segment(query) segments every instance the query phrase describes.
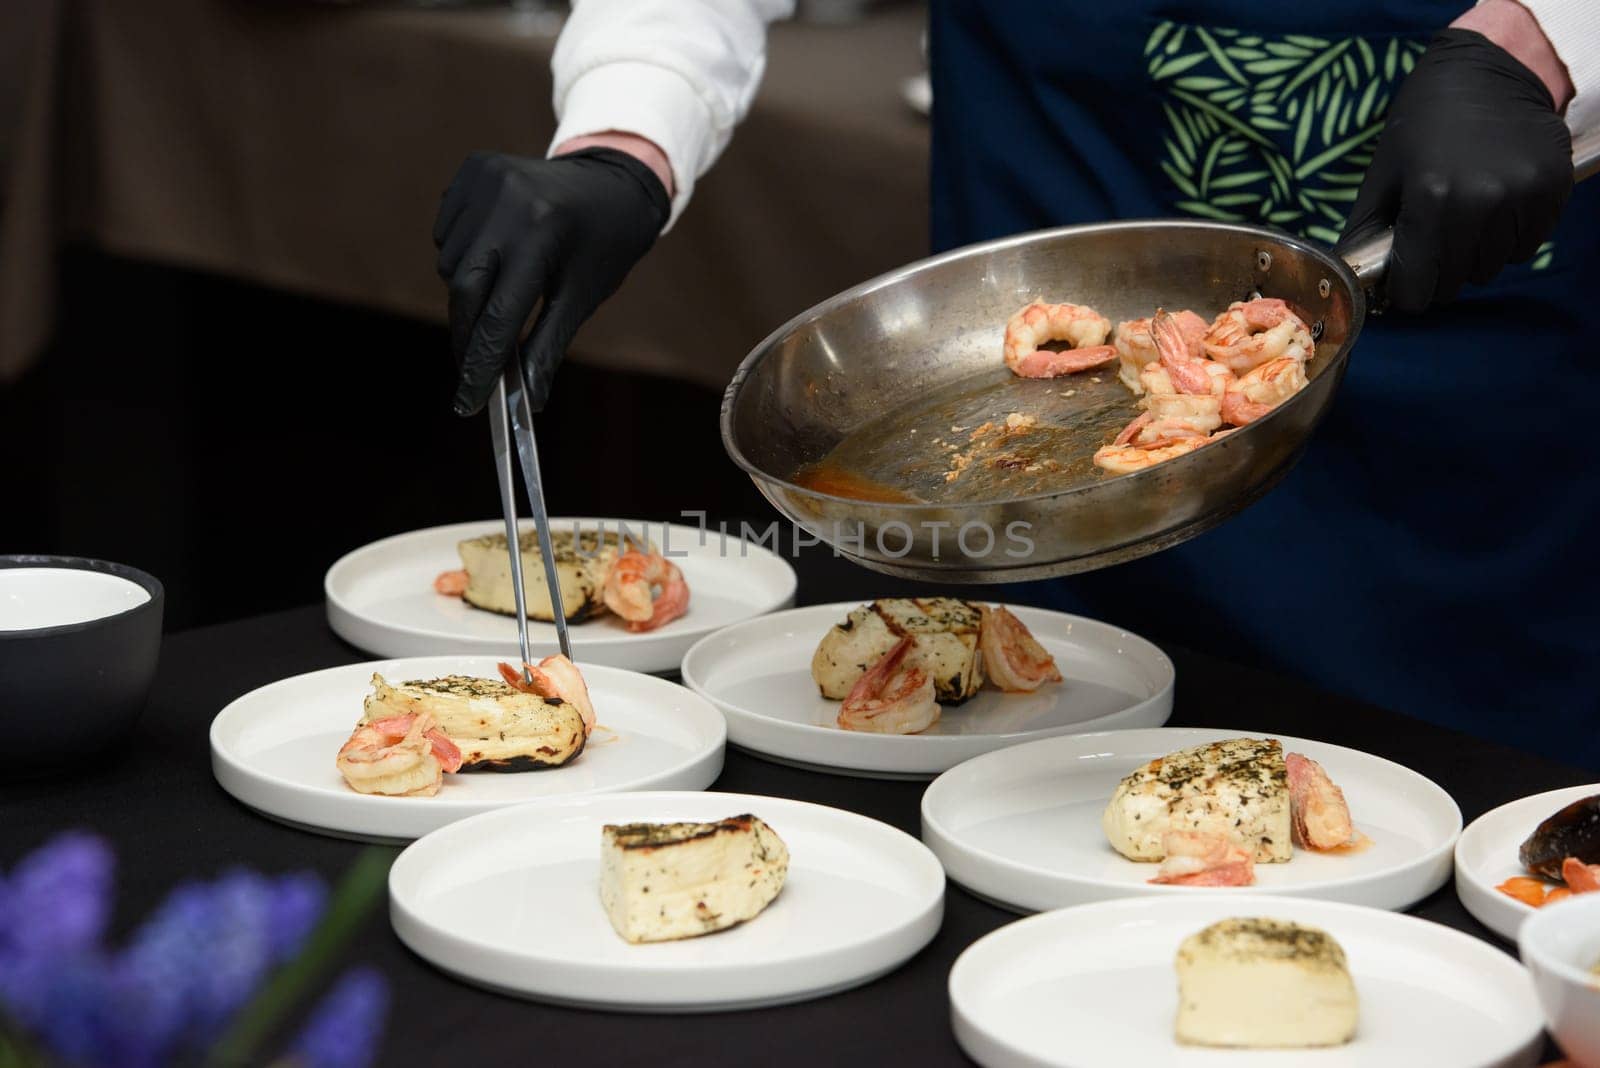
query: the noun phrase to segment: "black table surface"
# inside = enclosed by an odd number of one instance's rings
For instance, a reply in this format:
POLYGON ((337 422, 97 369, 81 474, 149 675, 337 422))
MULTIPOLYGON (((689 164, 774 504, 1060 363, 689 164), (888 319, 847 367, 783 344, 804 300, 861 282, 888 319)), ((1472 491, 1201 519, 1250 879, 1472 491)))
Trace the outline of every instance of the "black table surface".
MULTIPOLYGON (((0 864, 8 864, 58 831, 87 827, 109 838, 119 854, 117 925, 134 923, 183 878, 211 877, 240 864, 268 873, 312 869, 334 882, 364 846, 289 828, 257 815, 225 794, 211 776, 207 727, 222 706, 250 690, 287 676, 370 658, 331 633, 320 605, 168 635, 153 697, 135 737, 120 754, 68 779, 13 784, 5 792, 0 864)), ((929 1065, 965 1063, 950 1031, 946 979, 956 955, 978 938, 1017 917, 949 885, 942 928, 933 941, 905 966, 861 988, 797 1005, 714 1015, 625 1015, 556 1008, 486 992, 448 978, 405 949, 388 927, 386 909, 376 908, 343 956, 379 967, 390 979, 394 999, 379 1064, 578 1063, 677 1065, 762 1061, 772 1066, 875 1062, 929 1065)), ((1467 820, 1516 797, 1592 780, 1579 770, 1320 691, 1278 676, 1168 646, 1178 677, 1173 725, 1228 727, 1314 738, 1375 753, 1414 768, 1451 792, 1467 820)), ((922 784, 841 777, 779 766, 729 748, 723 774, 711 789, 803 799, 862 813, 917 835, 922 784)), ((801 604, 893 594, 912 588, 817 554, 799 559, 801 604)), ((1476 935, 1515 953, 1467 914, 1448 885, 1411 910, 1414 914, 1476 935)))

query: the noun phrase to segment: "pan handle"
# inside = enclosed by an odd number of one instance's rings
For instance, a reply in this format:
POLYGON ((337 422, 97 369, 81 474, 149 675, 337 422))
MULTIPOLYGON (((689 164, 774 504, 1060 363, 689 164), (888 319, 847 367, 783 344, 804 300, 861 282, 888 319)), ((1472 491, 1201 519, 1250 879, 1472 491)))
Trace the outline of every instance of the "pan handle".
MULTIPOLYGON (((1385 228, 1359 243, 1342 250, 1341 254, 1363 288, 1370 290, 1380 287, 1387 270, 1393 243, 1393 229, 1385 228)), ((1574 139, 1573 149, 1575 181, 1580 182, 1600 172, 1600 129, 1589 131, 1574 139)))

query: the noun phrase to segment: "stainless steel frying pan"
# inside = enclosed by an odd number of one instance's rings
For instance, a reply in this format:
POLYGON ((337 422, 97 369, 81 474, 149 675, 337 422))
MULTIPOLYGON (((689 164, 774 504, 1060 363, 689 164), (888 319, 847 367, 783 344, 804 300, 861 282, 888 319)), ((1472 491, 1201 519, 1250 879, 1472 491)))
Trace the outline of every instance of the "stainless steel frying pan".
MULTIPOLYGON (((824 301, 777 329, 745 358, 725 391, 720 425, 726 451, 784 516, 862 565, 889 574, 950 582, 1001 582, 1057 576, 1128 561, 1183 541, 1219 524, 1261 496, 1289 471, 1331 402, 1388 262, 1390 234, 1341 257, 1273 229, 1198 221, 1156 220, 1078 226, 1030 233, 959 249, 885 274, 824 301), (1109 372, 1043 381, 1015 378, 1000 363, 1004 322, 1022 305, 1035 298, 1091 305, 1113 322, 1150 315, 1157 307, 1194 309, 1206 317, 1251 294, 1283 298, 1311 325, 1318 344, 1307 388, 1262 419, 1203 448, 1137 473, 1112 477, 1091 466, 1091 453, 1136 412, 1133 395, 1109 372), (960 466, 979 425, 1003 425, 1010 414, 1030 428, 1004 461, 960 466), (839 481, 808 477, 826 459, 833 470, 915 500, 867 500, 835 493, 839 481)), ((1575 170, 1580 180, 1600 168, 1600 136, 1575 146, 1575 170)))

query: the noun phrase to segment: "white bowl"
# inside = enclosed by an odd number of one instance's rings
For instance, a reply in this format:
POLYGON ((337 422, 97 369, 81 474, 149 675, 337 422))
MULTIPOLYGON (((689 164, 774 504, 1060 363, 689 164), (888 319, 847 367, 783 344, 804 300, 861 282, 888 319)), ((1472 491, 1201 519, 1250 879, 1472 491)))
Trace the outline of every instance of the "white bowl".
POLYGON ((1520 954, 1531 975, 1551 1032, 1568 1057, 1579 1066, 1600 1067, 1600 976, 1591 971, 1600 961, 1600 892, 1573 896, 1538 910, 1523 923, 1518 941, 1520 954))
POLYGON ((153 596, 147 588, 129 578, 102 570, 89 570, 79 566, 8 566, 0 569, 0 632, 19 633, 83 624, 121 614, 149 602, 153 596))

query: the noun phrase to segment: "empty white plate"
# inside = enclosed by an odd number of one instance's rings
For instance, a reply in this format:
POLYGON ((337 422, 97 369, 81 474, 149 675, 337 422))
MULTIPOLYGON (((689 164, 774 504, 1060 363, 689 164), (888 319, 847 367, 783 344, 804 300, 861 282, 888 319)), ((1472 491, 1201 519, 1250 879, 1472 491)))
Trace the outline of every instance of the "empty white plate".
POLYGON ((312 830, 361 839, 411 839, 467 816, 535 799, 637 789, 704 789, 721 773, 726 732, 721 715, 698 695, 665 680, 618 669, 581 664, 599 723, 579 757, 559 768, 512 773, 466 772, 449 775, 433 797, 385 797, 359 794, 348 787, 335 767, 335 755, 358 723, 374 672, 394 682, 456 674, 498 678, 494 657, 415 658, 357 664, 297 676, 264 686, 232 702, 215 717, 210 733, 214 777, 232 796, 265 814, 312 830))
POLYGON ((402 852, 390 873, 391 920, 400 939, 421 956, 464 980, 515 995, 575 1006, 642 1012, 691 1012, 742 1009, 809 999, 859 985, 899 966, 932 938, 942 921, 944 876, 936 860, 919 841, 885 824, 853 813, 803 802, 752 795, 660 792, 619 794, 536 803, 466 820, 428 835, 402 852), (745 813, 757 815, 771 826, 790 850, 789 873, 779 897, 755 918, 735 927, 695 939, 637 945, 625 942, 612 928, 599 900, 601 829, 606 823, 709 821, 745 813))
POLYGON ((1227 891, 1302 896, 1394 909, 1404 908, 1435 890, 1450 877, 1452 848, 1461 829, 1461 812, 1443 788, 1399 764, 1355 750, 1281 735, 1213 729, 1161 728, 1050 738, 975 758, 938 777, 925 792, 922 803, 923 837, 958 884, 1007 908, 1030 911, 1138 895, 1187 896, 1219 893, 1216 888, 1149 884, 1157 865, 1130 861, 1113 850, 1102 832, 1101 815, 1119 780, 1148 761, 1181 749, 1233 737, 1276 737, 1284 748, 1316 759, 1343 790, 1358 829, 1373 841, 1366 850, 1325 855, 1297 848, 1290 862, 1255 865, 1256 885, 1227 891))
POLYGON ((1170 715, 1175 674, 1171 661, 1152 642, 1106 624, 1054 611, 1014 606, 1013 611, 1055 659, 1065 681, 1029 694, 1005 694, 989 685, 963 704, 945 706, 938 724, 918 735, 889 735, 844 730, 835 726, 841 702, 821 698, 810 672, 812 657, 825 634, 862 602, 844 602, 778 612, 726 628, 698 642, 683 658, 683 682, 712 701, 727 716, 730 742, 773 760, 833 772, 885 778, 928 778, 978 754, 1044 737, 1076 732, 1162 725, 1170 715))
POLYGON ((1587 784, 1537 794, 1502 805, 1474 820, 1462 833, 1455 849, 1455 880, 1457 893, 1465 908, 1484 925, 1508 940, 1516 941, 1522 922, 1536 911, 1532 907, 1497 890, 1496 886, 1514 876, 1527 874, 1517 858, 1521 844, 1545 820, 1569 804, 1600 793, 1600 784, 1587 784))
MULTIPOLYGON (((325 581, 328 620, 335 633, 358 647, 381 656, 420 656, 451 653, 516 657, 519 647, 515 620, 436 593, 432 584, 439 573, 462 567, 456 546, 465 539, 504 531, 503 522, 485 521, 432 528, 386 538, 345 555, 328 570, 325 581)), ((608 613, 570 626, 574 660, 650 672, 674 671, 693 642, 721 627, 783 607, 793 600, 797 577, 789 563, 772 551, 734 537, 675 524, 615 519, 553 518, 555 531, 601 528, 649 539, 681 569, 691 592, 687 614, 650 632, 630 632, 619 618, 608 613)), ((559 652, 553 624, 529 620, 529 637, 537 657, 559 652)))
POLYGON ((1414 917, 1346 904, 1229 894, 1123 900, 1064 909, 1017 921, 984 937, 966 950, 951 969, 949 989, 956 1040, 973 1059, 989 1068, 1048 1065, 1075 1068, 1248 1065, 1254 1068, 1413 1068, 1420 1065, 1483 1068, 1534 1065, 1542 1040, 1542 1018, 1525 970, 1512 957, 1466 934, 1414 917), (1173 1038, 1178 999, 1174 958, 1182 940, 1218 920, 1259 915, 1314 926, 1329 932, 1345 951, 1360 1005, 1357 1034, 1349 1044, 1331 1049, 1249 1050, 1184 1047, 1173 1038))

